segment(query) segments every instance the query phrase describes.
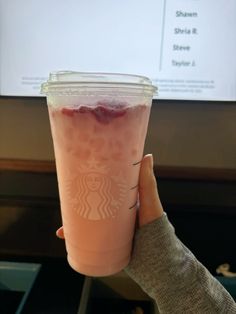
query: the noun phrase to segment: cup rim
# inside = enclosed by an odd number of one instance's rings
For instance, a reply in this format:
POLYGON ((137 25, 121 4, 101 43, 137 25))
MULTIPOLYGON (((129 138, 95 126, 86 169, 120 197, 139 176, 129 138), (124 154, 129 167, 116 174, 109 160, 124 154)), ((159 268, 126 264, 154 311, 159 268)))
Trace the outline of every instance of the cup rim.
POLYGON ((153 94, 157 91, 157 87, 153 85, 150 79, 144 76, 132 74, 120 73, 96 72, 88 72, 66 71, 54 71, 56 72, 51 72, 47 81, 41 85, 41 94, 56 94, 60 93, 67 94, 73 94, 80 89, 80 90, 85 89, 96 90, 100 89, 104 90, 118 89, 122 89, 126 92, 130 91, 135 92, 133 91, 139 92, 140 91, 148 93, 153 94))

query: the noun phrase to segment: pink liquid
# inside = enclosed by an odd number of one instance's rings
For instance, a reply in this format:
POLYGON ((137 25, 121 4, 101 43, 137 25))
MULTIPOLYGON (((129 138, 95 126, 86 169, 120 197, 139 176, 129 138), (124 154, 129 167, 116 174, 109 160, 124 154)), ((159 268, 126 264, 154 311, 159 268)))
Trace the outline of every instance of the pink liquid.
POLYGON ((63 223, 69 262, 72 268, 79 272, 93 276, 103 276, 118 272, 129 263, 135 222, 140 162, 142 157, 150 110, 150 106, 145 104, 130 106, 126 103, 100 102, 94 107, 79 105, 72 108, 62 107, 57 109, 49 105, 49 112, 55 152, 63 223))

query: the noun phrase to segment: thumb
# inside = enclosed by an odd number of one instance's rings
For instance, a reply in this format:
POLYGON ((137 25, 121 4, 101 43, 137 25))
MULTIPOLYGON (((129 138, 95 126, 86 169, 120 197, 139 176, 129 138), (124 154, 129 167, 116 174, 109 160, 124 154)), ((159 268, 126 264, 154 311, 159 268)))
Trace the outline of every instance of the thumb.
POLYGON ((153 170, 153 157, 150 153, 143 158, 141 165, 139 179, 139 199, 140 203, 139 216, 139 225, 140 227, 162 216, 163 212, 163 209, 159 198, 155 176, 153 170))

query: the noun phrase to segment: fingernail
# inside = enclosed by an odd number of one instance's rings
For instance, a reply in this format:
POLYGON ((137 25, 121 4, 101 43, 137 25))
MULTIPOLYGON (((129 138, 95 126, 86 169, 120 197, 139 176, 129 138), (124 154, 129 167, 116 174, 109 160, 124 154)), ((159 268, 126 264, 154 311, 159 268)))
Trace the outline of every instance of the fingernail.
POLYGON ((149 167, 152 172, 153 170, 153 155, 152 154, 148 154, 149 158, 149 167))

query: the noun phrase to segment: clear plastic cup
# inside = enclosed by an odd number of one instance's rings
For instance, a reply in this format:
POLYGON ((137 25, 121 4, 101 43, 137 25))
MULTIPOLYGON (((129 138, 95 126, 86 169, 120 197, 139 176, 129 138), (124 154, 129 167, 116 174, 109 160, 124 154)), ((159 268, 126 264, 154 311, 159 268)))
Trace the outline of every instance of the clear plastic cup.
POLYGON ((42 93, 46 94, 55 154, 63 225, 68 261, 74 270, 89 276, 104 276, 116 273, 123 269, 129 262, 130 258, 136 217, 139 173, 142 158, 153 94, 156 90, 149 79, 142 76, 102 73, 57 72, 51 74, 48 81, 42 85, 42 93))

